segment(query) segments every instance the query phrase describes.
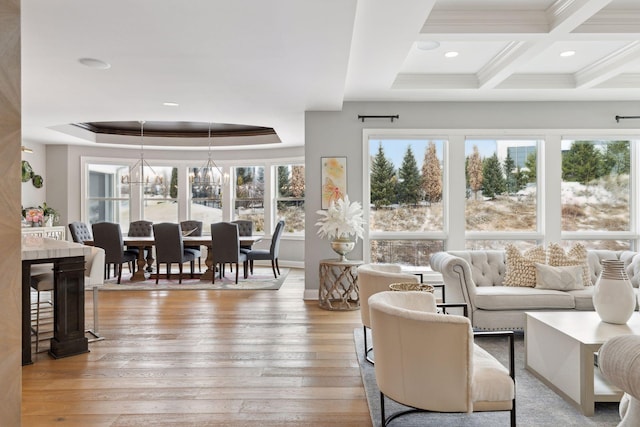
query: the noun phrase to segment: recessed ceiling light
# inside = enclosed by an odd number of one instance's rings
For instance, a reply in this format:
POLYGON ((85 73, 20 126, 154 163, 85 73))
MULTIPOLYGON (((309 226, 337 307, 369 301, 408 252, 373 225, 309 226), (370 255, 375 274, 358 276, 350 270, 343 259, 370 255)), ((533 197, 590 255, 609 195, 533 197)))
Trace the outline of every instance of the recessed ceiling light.
POLYGON ((416 42, 416 47, 420 50, 426 51, 431 50, 437 49, 440 45, 441 44, 437 41, 433 40, 423 40, 425 41, 420 41, 416 42))
POLYGON ((459 54, 458 52, 454 51, 449 51, 444 54, 445 57, 449 58, 453 58, 458 56, 459 54))
POLYGON ((110 64, 101 60, 93 58, 80 58, 78 61, 82 64, 88 67, 96 69, 108 69, 112 66, 110 64))
POLYGON ((175 102, 163 102, 163 104, 161 105, 171 107, 175 107, 179 106, 179 104, 175 102))
POLYGON ((576 52, 572 50, 567 50, 569 51, 564 51, 560 53, 560 56, 563 57, 569 57, 574 56, 576 52))

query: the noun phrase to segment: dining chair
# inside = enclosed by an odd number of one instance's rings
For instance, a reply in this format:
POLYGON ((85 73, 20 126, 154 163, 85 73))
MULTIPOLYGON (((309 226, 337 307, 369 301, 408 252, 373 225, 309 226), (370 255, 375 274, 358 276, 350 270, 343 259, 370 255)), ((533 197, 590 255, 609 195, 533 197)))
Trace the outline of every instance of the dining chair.
MULTIPOLYGON (((218 263, 219 275, 221 280, 224 276, 224 267, 225 263, 236 263, 236 268, 235 283, 238 284, 239 268, 239 263, 242 262, 244 271, 244 278, 247 278, 247 254, 240 252, 240 247, 238 225, 230 222, 219 222, 211 224, 212 248, 212 258, 214 267, 218 263)), ((215 271, 214 271, 212 283, 215 283, 215 271)))
POLYGON ((178 262, 179 270, 179 283, 182 283, 183 265, 187 260, 190 264, 190 272, 192 279, 194 276, 194 266, 196 256, 194 252, 185 248, 183 240, 182 231, 180 225, 176 223, 161 223, 153 225, 153 231, 155 243, 156 255, 156 284, 159 284, 160 268, 161 263, 166 263, 167 280, 171 277, 171 265, 178 262))
POLYGON ((275 279, 280 273, 278 262, 279 246, 285 223, 284 219, 277 222, 277 224, 272 238, 269 250, 261 249, 252 249, 246 253, 250 268, 250 273, 253 274, 253 262, 256 260, 270 260, 275 279), (275 273, 277 268, 277 274, 275 273))
MULTIPOLYGON (((144 220, 134 221, 129 223, 129 229, 127 235, 131 237, 151 237, 153 234, 153 222, 144 220)), ((138 254, 140 248, 131 246, 127 246, 127 250, 134 252, 138 254)), ((151 250, 151 247, 144 247, 144 258, 146 259, 149 251, 151 250)), ((151 266, 147 266, 147 272, 152 270, 151 266)))
POLYGON ((103 222, 92 224, 93 240, 95 246, 105 249, 105 278, 106 276, 106 269, 113 265, 118 278, 116 283, 121 284, 122 268, 123 263, 131 263, 132 273, 135 272, 135 262, 137 258, 137 253, 129 250, 125 250, 120 226, 118 223, 103 222))
POLYGON ((92 240, 93 238, 91 231, 87 225, 83 222, 76 221, 68 224, 68 226, 73 242, 79 243, 83 243, 87 240, 92 240))
MULTIPOLYGON (((254 228, 254 222, 251 220, 244 220, 235 220, 230 222, 238 225, 239 236, 252 236, 254 228)), ((246 245, 240 244, 240 251, 246 253, 250 251, 253 245, 249 244, 244 244, 246 245)))
MULTIPOLYGON (((203 222, 195 220, 187 220, 180 222, 180 224, 183 235, 194 236, 198 237, 202 236, 203 222)), ((201 249, 200 245, 194 246, 185 246, 185 249, 189 249, 194 252, 198 259, 198 271, 201 271, 201 249)))

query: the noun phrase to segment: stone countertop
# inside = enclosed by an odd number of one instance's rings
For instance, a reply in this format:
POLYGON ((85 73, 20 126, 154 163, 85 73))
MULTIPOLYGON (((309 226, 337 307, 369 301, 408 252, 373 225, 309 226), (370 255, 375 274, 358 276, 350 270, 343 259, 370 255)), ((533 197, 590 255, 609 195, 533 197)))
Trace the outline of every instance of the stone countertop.
POLYGON ((28 260, 47 259, 81 256, 89 256, 91 252, 90 247, 82 244, 71 242, 46 238, 31 236, 23 236, 21 244, 22 261, 28 260))

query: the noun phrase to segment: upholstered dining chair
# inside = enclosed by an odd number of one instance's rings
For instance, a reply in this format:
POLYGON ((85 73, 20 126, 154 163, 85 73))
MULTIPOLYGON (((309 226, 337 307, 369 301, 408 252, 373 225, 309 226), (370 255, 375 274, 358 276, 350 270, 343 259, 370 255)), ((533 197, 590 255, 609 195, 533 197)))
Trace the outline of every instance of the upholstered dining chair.
MULTIPOLYGON (((211 224, 212 248, 212 254, 213 266, 218 265, 220 279, 224 278, 224 266, 227 262, 236 264, 235 284, 238 284, 239 272, 239 263, 243 263, 244 277, 247 278, 247 254, 240 252, 238 225, 230 222, 219 222, 211 224)), ((214 271, 212 283, 215 283, 215 271, 214 271)))
POLYGON ((156 284, 159 284, 160 268, 161 263, 166 263, 167 280, 171 277, 171 265, 178 262, 179 270, 179 283, 182 283, 183 265, 186 261, 190 263, 190 273, 192 278, 194 274, 194 266, 196 255, 194 252, 184 247, 182 232, 180 225, 175 223, 161 223, 153 225, 153 230, 155 243, 157 268, 156 271, 156 284))
POLYGON ((253 265, 255 260, 270 260, 272 268, 274 274, 274 278, 277 278, 280 273, 278 259, 280 241, 283 231, 285 223, 285 220, 279 220, 273 234, 269 250, 257 249, 251 249, 246 254, 250 267, 250 273, 253 274, 253 265), (275 273, 277 268, 277 274, 275 273))
POLYGON ((389 285, 393 283, 418 283, 420 278, 416 275, 407 273, 402 273, 402 268, 400 264, 380 263, 373 263, 369 264, 364 264, 358 267, 358 281, 360 293, 360 311, 363 328, 365 355, 366 360, 370 363, 375 363, 371 354, 373 347, 369 345, 367 336, 371 326, 368 302, 369 297, 376 293, 390 290, 389 285))
MULTIPOLYGON (((187 220, 180 222, 180 224, 183 235, 188 232, 190 236, 202 236, 203 225, 203 221, 191 220, 187 220)), ((198 258, 198 271, 201 271, 201 257, 202 255, 201 248, 198 244, 198 246, 185 246, 185 249, 191 249, 198 258)))
POLYGON ((87 240, 93 240, 93 237, 91 231, 87 225, 83 222, 76 221, 68 224, 68 226, 73 242, 79 243, 83 243, 87 240))
MULTIPOLYGON (((129 229, 127 235, 131 237, 151 237, 153 234, 153 222, 144 220, 134 221, 129 223, 129 229)), ((139 248, 137 247, 127 246, 126 249, 135 253, 138 254, 139 248)), ((148 251, 152 250, 151 247, 144 247, 144 257, 147 258, 148 251)), ((151 271, 151 267, 147 266, 147 271, 151 271)))
MULTIPOLYGON (((238 225, 239 236, 253 236, 254 222, 251 220, 235 220, 230 222, 238 225)), ((240 251, 246 253, 250 251, 252 247, 251 245, 244 245, 240 244, 240 251)))
POLYGON ((105 249, 105 269, 109 269, 112 264, 118 278, 116 283, 121 284, 122 268, 123 263, 131 263, 132 273, 135 271, 135 262, 137 258, 137 253, 129 250, 125 250, 120 226, 118 223, 103 222, 92 225, 94 247, 95 246, 105 249))
POLYGON ((509 369, 474 342, 474 333, 469 319, 463 316, 437 313, 435 296, 431 293, 416 291, 398 292, 386 291, 374 294, 369 299, 369 304, 375 356, 375 374, 380 393, 381 418, 383 427, 396 417, 417 411, 472 413, 480 411, 510 411, 510 426, 516 426, 515 373, 513 331, 479 332, 484 335, 509 337, 509 369), (385 412, 385 397, 409 407, 407 411, 402 410, 386 417, 385 412))

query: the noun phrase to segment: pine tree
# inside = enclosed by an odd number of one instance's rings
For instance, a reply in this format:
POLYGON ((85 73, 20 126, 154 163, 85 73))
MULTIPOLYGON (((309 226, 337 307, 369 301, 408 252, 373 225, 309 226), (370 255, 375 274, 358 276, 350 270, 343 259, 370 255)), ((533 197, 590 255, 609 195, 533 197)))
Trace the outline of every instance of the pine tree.
POLYGON ((305 195, 305 173, 304 166, 298 165, 292 166, 291 191, 291 196, 297 198, 303 198, 305 195))
POLYGON ((422 170, 422 189, 425 196, 425 200, 430 203, 436 203, 442 200, 442 170, 440 166, 440 162, 437 156, 436 147, 434 143, 430 141, 426 150, 422 170))
POLYGON ((477 145, 474 145, 472 154, 467 158, 467 162, 466 169, 468 181, 469 188, 473 191, 476 201, 478 197, 478 191, 482 190, 483 180, 483 171, 482 162, 477 145))
POLYGON ((569 150, 562 155, 562 176, 563 180, 577 182, 586 185, 593 180, 601 176, 603 157, 601 153, 597 150, 591 142, 587 141, 575 141, 569 150))
POLYGON ((170 183, 169 194, 172 199, 176 199, 178 195, 178 183, 177 168, 172 168, 170 183))
POLYGON ((396 201, 395 192, 395 169, 393 163, 386 158, 381 144, 380 143, 376 156, 372 159, 370 179, 370 193, 371 202, 377 208, 391 204, 396 201))
POLYGON ((411 148, 409 145, 406 152, 401 166, 399 170, 399 199, 401 203, 411 204, 416 205, 421 199, 421 176, 417 164, 411 148))
POLYGON ((289 179, 289 168, 286 166, 278 166, 277 170, 278 190, 279 196, 284 197, 289 197, 291 194, 289 179))
POLYGON ((518 171, 514 171, 515 167, 515 162, 511 157, 509 153, 507 153, 507 157, 505 158, 503 166, 506 186, 506 191, 510 194, 517 192, 519 190, 517 181, 515 173, 518 171))
POLYGON ((537 151, 529 153, 525 161, 525 167, 527 170, 526 172, 527 182, 531 183, 535 183, 537 180, 537 151))
POLYGON ((483 163, 483 181, 482 192, 484 196, 493 199, 506 191, 506 185, 501 166, 496 153, 495 153, 490 157, 486 158, 483 163))
POLYGON ((619 174, 629 174, 631 165, 630 148, 629 141, 612 141, 607 143, 604 155, 604 170, 602 171, 602 175, 607 175, 612 173, 619 174))

